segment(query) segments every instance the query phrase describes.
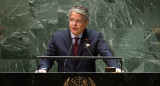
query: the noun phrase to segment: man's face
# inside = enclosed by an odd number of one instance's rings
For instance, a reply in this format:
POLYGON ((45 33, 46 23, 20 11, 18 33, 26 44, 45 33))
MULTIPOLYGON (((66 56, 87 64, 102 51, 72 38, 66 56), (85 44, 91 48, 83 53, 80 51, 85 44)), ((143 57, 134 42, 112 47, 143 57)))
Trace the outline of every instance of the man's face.
POLYGON ((69 20, 70 31, 76 36, 79 36, 82 32, 83 34, 83 32, 86 27, 88 23, 88 20, 86 21, 83 16, 83 15, 80 14, 76 12, 72 12, 70 15, 69 20))

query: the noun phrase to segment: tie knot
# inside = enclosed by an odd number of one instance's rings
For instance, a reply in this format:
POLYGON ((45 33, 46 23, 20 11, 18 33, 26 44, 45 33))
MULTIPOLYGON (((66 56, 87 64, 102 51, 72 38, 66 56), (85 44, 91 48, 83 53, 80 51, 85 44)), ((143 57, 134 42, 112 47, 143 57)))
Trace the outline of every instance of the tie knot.
POLYGON ((74 38, 75 40, 76 43, 79 39, 79 37, 76 37, 74 38))

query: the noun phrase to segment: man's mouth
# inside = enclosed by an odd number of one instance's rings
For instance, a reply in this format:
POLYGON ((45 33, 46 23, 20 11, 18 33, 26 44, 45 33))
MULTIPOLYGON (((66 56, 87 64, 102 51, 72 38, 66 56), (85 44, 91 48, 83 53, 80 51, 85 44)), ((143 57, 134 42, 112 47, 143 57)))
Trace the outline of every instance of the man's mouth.
POLYGON ((72 29, 75 31, 79 29, 73 27, 72 29))

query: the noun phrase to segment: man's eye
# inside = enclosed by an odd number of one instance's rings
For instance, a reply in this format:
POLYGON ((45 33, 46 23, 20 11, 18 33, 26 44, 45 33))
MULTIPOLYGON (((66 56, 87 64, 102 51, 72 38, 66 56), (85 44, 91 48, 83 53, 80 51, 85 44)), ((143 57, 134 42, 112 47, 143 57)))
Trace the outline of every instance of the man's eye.
POLYGON ((73 21, 73 19, 70 19, 70 21, 73 21))
POLYGON ((80 23, 80 20, 77 20, 78 23, 80 23))

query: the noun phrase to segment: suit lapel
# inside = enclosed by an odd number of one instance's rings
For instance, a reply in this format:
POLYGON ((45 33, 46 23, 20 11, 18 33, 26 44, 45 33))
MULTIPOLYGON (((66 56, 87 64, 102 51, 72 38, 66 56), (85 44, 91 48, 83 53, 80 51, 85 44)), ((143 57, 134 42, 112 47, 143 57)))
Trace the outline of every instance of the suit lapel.
MULTIPOLYGON (((70 49, 72 44, 72 38, 71 38, 70 30, 68 29, 66 31, 64 31, 64 36, 63 39, 64 39, 65 45, 66 46, 67 50, 69 52, 70 49)), ((74 56, 74 54, 73 54, 73 48, 72 49, 70 52, 69 56, 74 56)), ((72 47, 73 47, 73 46, 72 47)))
POLYGON ((88 33, 87 29, 85 29, 82 36, 80 44, 78 50, 77 56, 81 56, 81 54, 85 46, 86 40, 87 38, 88 40, 89 35, 88 37, 88 33))

